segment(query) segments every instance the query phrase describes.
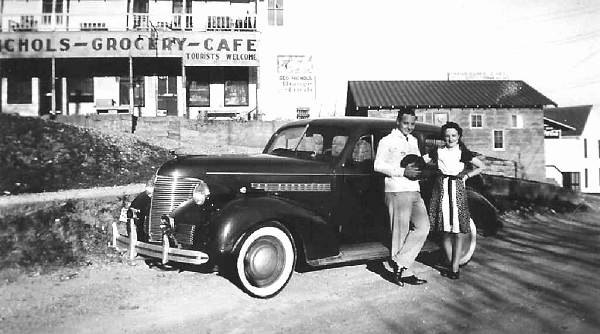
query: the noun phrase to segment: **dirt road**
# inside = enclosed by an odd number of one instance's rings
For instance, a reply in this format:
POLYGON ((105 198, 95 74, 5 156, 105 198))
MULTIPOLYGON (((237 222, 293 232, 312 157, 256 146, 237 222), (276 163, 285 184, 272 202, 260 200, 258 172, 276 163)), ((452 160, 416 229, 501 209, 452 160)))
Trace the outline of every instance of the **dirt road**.
POLYGON ((0 333, 163 333, 172 332, 195 333, 322 333, 326 332, 381 333, 415 332, 542 333, 588 333, 600 331, 600 225, 597 212, 579 213, 563 215, 531 213, 525 215, 513 213, 503 215, 505 227, 498 237, 480 237, 475 257, 462 271, 460 280, 452 281, 441 277, 425 257, 417 268, 421 276, 429 280, 425 286, 397 288, 377 266, 363 264, 295 274, 283 292, 274 298, 266 300, 254 299, 245 294, 226 279, 218 275, 150 269, 141 261, 130 263, 97 262, 80 269, 64 269, 52 274, 24 278, 12 283, 0 282, 0 333))

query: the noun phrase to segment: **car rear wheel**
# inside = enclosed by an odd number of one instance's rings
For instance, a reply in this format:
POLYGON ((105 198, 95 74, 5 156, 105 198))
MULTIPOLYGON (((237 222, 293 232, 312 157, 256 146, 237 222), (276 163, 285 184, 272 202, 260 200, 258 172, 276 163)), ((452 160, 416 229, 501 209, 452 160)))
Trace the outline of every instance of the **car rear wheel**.
POLYGON ((296 259, 296 250, 291 236, 287 229, 277 222, 269 225, 263 225, 255 229, 243 237, 240 245, 235 257, 236 276, 244 290, 255 297, 264 298, 268 298, 273 296, 280 292, 285 286, 291 277, 294 270, 296 259))
POLYGON ((460 255, 459 265, 466 265, 471 259, 474 253, 476 246, 477 229, 473 219, 470 219, 470 232, 465 234, 461 234, 462 242, 462 247, 460 255))

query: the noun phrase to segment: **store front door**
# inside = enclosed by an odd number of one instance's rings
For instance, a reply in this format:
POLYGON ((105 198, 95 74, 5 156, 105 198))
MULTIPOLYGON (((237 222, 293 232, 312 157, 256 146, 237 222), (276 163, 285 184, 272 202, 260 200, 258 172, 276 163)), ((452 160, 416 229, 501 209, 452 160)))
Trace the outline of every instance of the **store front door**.
MULTIPOLYGON (((52 110, 52 86, 50 78, 44 78, 40 80, 40 86, 39 93, 40 91, 39 104, 39 115, 51 114, 52 110)), ((60 77, 55 80, 55 88, 56 94, 55 109, 57 114, 62 114, 62 81, 60 77)))
POLYGON ((158 81, 158 109, 157 116, 178 116, 177 103, 177 76, 159 76, 158 81))

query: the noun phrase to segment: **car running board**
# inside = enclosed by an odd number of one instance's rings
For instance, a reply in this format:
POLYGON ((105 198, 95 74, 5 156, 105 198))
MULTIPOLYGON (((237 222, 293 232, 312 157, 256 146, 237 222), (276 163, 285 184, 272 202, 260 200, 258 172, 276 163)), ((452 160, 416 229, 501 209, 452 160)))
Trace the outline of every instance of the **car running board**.
POLYGON ((312 260, 307 260, 307 263, 311 266, 323 266, 342 263, 360 261, 366 261, 384 259, 390 257, 390 250, 383 244, 379 242, 371 242, 367 243, 341 245, 339 254, 334 256, 312 260))

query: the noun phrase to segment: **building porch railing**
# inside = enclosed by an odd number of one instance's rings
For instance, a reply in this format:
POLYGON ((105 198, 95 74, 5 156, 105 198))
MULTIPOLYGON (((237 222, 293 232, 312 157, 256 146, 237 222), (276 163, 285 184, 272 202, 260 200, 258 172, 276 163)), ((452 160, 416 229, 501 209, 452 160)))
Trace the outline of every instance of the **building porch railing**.
POLYGON ((142 31, 156 30, 167 31, 257 31, 257 17, 253 15, 236 16, 228 15, 216 15, 208 13, 203 15, 197 14, 156 14, 138 13, 114 15, 96 15, 64 14, 59 13, 55 14, 41 14, 37 15, 25 14, 5 14, 0 17, 0 32, 68 31, 125 31, 129 30, 142 31))

